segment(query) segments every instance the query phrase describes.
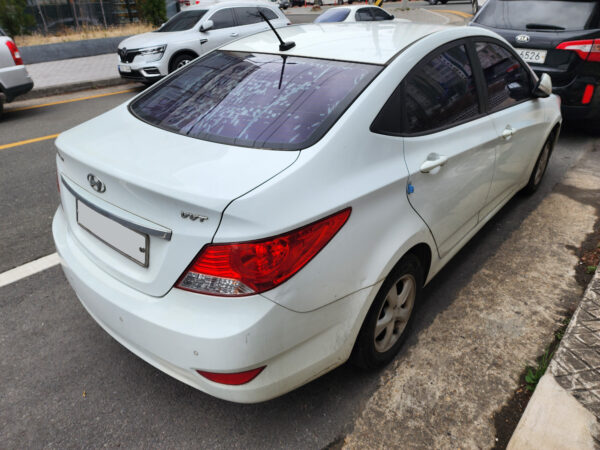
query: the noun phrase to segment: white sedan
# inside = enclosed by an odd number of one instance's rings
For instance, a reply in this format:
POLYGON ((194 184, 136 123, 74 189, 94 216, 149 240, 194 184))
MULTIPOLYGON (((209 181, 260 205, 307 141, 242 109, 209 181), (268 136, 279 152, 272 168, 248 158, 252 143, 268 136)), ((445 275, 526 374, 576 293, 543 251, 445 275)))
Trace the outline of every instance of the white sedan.
POLYGON ((54 216, 53 234, 66 276, 86 310, 110 335, 140 357, 171 376, 212 395, 237 402, 257 402, 279 396, 333 369, 349 359, 366 368, 379 367, 394 359, 408 333, 422 289, 479 229, 519 191, 532 192, 540 185, 561 126, 559 99, 552 94, 548 75, 538 79, 507 42, 487 29, 411 24, 396 26, 389 24, 321 24, 281 28, 282 44, 270 31, 236 41, 197 60, 125 104, 60 135, 56 142, 61 205, 54 216))
POLYGON ((403 19, 396 19, 393 14, 391 14, 382 8, 370 5, 355 5, 351 6, 343 6, 330 8, 321 14, 315 19, 314 23, 350 22, 362 22, 385 21, 389 21, 409 23, 411 20, 403 19))

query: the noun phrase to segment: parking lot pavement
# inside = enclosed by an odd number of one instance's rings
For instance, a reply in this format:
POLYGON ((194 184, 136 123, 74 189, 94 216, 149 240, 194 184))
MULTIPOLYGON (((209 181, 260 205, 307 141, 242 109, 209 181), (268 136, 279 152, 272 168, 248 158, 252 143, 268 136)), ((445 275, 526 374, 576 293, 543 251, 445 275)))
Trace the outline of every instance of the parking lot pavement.
MULTIPOLYGON (((389 369, 379 372, 364 373, 347 364, 284 397, 258 405, 239 405, 217 400, 174 380, 131 354, 105 333, 82 308, 57 265, 0 288, 0 440, 2 448, 107 446, 111 447, 320 448, 347 440, 348 444, 377 442, 414 447, 487 446, 494 439, 494 424, 490 416, 509 397, 525 364, 531 363, 553 331, 561 308, 575 302, 582 290, 573 280, 574 253, 595 218, 591 207, 578 202, 578 188, 564 189, 563 175, 571 168, 600 153, 591 151, 598 141, 569 130, 561 136, 540 190, 533 197, 516 197, 461 251, 427 289, 427 299, 421 306, 410 341, 389 369)), ((115 89, 102 91, 106 96, 94 97, 97 91, 39 101, 37 109, 32 102, 10 104, 0 124, 0 273, 55 252, 50 232, 52 214, 58 205, 53 138, 26 144, 31 139, 55 134, 110 109, 136 94, 115 89)))

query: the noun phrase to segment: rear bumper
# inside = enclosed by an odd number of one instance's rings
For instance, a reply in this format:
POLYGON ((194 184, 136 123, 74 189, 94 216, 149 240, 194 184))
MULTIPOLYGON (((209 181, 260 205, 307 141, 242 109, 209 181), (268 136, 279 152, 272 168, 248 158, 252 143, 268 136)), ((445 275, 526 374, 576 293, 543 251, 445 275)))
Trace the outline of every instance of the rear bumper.
POLYGON ((564 118, 568 120, 580 120, 600 118, 600 78, 584 77, 577 76, 571 83, 564 86, 558 86, 553 88, 553 92, 561 97, 561 111, 564 118), (586 86, 590 84, 594 86, 594 92, 591 101, 586 104, 581 104, 586 86))
POLYGON ((0 89, 5 94, 7 102, 10 102, 15 98, 28 92, 32 89, 34 84, 25 68, 23 65, 20 65, 4 69, 0 69, 0 89))
POLYGON ((348 358, 370 300, 380 285, 362 290, 313 312, 303 313, 293 312, 259 295, 235 299, 206 296, 174 289, 162 298, 152 297, 127 286, 99 269, 86 256, 71 236, 60 206, 53 219, 53 235, 65 275, 85 308, 104 330, 136 355, 173 377, 213 396, 232 401, 246 403, 263 401, 283 394, 315 378, 341 364, 348 358), (229 386, 212 382, 199 375, 196 369, 214 372, 239 372, 263 366, 267 366, 255 379, 242 386, 229 386))

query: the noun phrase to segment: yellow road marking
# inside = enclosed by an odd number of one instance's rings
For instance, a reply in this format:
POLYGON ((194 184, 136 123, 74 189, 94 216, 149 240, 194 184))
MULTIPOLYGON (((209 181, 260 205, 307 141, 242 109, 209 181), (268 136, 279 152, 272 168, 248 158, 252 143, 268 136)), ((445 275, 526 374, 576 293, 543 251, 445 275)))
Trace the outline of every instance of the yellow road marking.
POLYGON ((56 134, 50 135, 31 139, 20 141, 2 145, 0 145, 0 150, 11 148, 28 144, 42 141, 56 138, 59 134, 58 133, 56 134))
POLYGON ((33 109, 51 106, 55 105, 87 100, 109 96, 127 93, 133 92, 137 89, 130 89, 113 92, 100 94, 89 96, 72 99, 58 101, 42 104, 7 110, 7 112, 13 112, 33 109))
POLYGON ((474 16, 471 14, 460 11, 452 10, 437 10, 439 9, 434 10, 432 9, 431 11, 442 13, 449 13, 454 14, 460 16, 464 18, 470 18, 474 16))

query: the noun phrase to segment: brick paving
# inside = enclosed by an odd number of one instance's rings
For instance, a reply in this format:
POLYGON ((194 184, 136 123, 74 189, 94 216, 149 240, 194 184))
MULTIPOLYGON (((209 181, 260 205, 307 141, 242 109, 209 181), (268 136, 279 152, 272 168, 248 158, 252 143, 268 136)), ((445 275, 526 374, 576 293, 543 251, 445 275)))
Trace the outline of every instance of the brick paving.
POLYGON ((587 289, 580 305, 573 317, 557 351, 550 365, 551 371, 559 385, 569 392, 584 406, 600 420, 600 271, 597 271, 587 289))

